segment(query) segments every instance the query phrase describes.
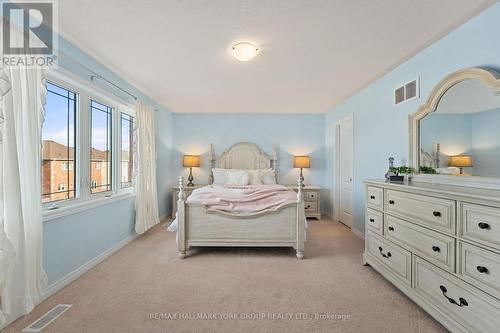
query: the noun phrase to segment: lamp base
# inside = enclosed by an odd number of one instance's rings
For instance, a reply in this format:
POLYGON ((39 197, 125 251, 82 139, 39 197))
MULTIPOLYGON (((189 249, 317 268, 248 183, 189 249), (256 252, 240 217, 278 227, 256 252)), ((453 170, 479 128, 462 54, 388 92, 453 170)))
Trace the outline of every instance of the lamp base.
POLYGON ((304 168, 300 168, 300 173, 301 187, 302 187, 306 186, 304 184, 303 169, 304 168))
POLYGON ((194 178, 192 174, 192 167, 190 167, 190 172, 188 177, 189 183, 186 185, 189 187, 195 186, 195 184, 193 182, 194 178))

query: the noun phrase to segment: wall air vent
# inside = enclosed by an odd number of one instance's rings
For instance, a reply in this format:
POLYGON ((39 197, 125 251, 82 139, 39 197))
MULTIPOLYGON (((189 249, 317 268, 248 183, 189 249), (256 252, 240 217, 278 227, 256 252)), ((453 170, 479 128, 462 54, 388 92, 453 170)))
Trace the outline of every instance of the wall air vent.
POLYGON ((415 79, 399 87, 394 90, 394 104, 397 105, 402 103, 419 97, 419 80, 415 79))

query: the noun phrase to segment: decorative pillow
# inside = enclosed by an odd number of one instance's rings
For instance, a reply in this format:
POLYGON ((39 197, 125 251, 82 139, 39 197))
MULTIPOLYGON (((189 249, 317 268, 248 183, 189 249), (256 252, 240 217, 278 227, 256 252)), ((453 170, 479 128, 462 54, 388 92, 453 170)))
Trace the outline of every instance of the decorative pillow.
POLYGON ((244 170, 248 173, 249 177, 249 185, 260 185, 262 184, 261 175, 261 170, 259 169, 255 170, 244 170))
POLYGON ((272 185, 276 184, 276 177, 275 170, 271 169, 262 169, 261 172, 261 178, 262 184, 267 185, 272 185))
POLYGON ((225 185, 227 181, 228 176, 227 169, 215 168, 212 169, 213 177, 213 184, 216 185, 225 185))
POLYGON ((249 175, 247 171, 243 170, 227 170, 227 179, 225 185, 237 185, 241 186, 244 185, 248 185, 249 181, 249 175))

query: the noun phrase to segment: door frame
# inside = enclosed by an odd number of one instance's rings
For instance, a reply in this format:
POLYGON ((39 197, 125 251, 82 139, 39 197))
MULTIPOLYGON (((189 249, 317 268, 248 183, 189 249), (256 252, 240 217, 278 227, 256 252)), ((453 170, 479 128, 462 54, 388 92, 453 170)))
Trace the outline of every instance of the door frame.
MULTIPOLYGON (((340 207, 340 192, 341 188, 340 179, 340 161, 338 157, 340 156, 340 127, 341 123, 345 121, 350 119, 352 123, 352 132, 353 146, 352 144, 353 155, 354 157, 354 120, 353 113, 347 116, 340 119, 333 123, 333 193, 332 197, 333 211, 333 219, 335 222, 339 222, 340 216, 338 207, 340 207)), ((354 183, 354 174, 353 170, 354 162, 350 165, 352 166, 351 173, 353 176, 353 185, 354 183)), ((353 190, 351 193, 352 198, 351 199, 354 208, 353 196, 354 190, 354 184, 353 186, 353 190)), ((352 222, 354 224, 354 218, 352 222)))

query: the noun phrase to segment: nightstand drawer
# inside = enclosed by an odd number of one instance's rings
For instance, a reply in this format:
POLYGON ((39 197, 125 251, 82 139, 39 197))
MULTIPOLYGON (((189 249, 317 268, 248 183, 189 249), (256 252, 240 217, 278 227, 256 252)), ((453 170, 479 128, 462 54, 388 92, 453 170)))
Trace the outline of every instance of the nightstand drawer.
POLYGON ((316 201, 318 197, 318 193, 316 192, 305 192, 305 193, 304 197, 306 201, 316 201))
POLYGON ((317 212, 318 210, 318 206, 316 202, 305 202, 304 204, 306 213, 307 212, 317 212))

